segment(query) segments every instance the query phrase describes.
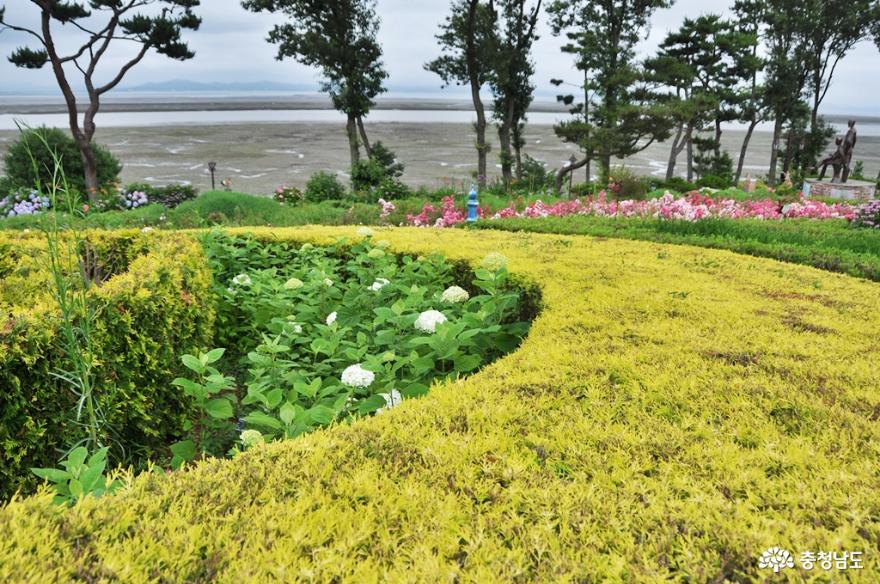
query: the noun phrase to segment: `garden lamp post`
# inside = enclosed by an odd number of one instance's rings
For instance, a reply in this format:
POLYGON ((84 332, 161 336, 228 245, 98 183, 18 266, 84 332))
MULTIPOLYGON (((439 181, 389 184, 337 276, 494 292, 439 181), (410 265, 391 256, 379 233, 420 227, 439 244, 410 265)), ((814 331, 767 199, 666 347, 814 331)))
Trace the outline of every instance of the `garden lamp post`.
POLYGON ((467 221, 470 223, 475 223, 478 218, 478 201, 477 197, 478 195, 477 190, 475 185, 473 185, 468 196, 468 204, 467 202, 468 212, 467 221))
POLYGON ((212 190, 215 190, 215 174, 217 166, 217 163, 212 161, 208 163, 208 167, 211 175, 211 186, 212 190))

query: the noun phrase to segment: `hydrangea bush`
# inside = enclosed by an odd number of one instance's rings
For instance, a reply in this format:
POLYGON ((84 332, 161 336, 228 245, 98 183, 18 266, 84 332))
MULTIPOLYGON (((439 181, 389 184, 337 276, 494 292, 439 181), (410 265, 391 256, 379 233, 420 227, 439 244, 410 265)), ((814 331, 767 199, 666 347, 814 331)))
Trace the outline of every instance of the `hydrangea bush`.
MULTIPOLYGON (((354 244, 342 240, 332 247, 262 243, 249 239, 234 239, 213 232, 205 240, 217 284, 219 332, 217 342, 230 349, 224 363, 229 371, 239 371, 237 390, 209 397, 235 404, 235 415, 224 407, 213 406, 230 424, 238 420, 240 432, 259 432, 265 440, 296 436, 332 423, 378 413, 427 392, 433 382, 467 374, 516 347, 529 328, 522 318, 522 293, 510 284, 504 257, 493 253, 476 272, 450 263, 441 257, 399 257, 387 252, 388 242, 376 241, 372 231, 362 227, 354 244)), ((222 454, 222 450, 193 449, 188 441, 175 452, 222 454)), ((209 387, 223 376, 214 370, 198 387, 209 387)), ((260 442, 252 433, 238 438, 241 446, 260 442)), ((209 354, 184 358, 194 365, 209 354)), ((192 380, 177 380, 181 387, 193 389, 192 380)), ((211 442, 199 436, 198 445, 211 442)))
POLYGON ((18 190, 0 199, 0 217, 11 217, 37 214, 47 210, 52 206, 49 198, 32 189, 18 189, 18 190))

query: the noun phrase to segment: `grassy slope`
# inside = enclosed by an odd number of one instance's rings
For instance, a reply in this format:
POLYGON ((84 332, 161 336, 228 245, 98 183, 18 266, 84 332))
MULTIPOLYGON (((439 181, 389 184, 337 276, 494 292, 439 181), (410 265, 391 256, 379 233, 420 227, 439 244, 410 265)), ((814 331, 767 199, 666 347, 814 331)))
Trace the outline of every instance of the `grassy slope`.
MULTIPOLYGON (((485 231, 396 229, 378 231, 398 252, 438 251, 474 262, 491 250, 508 255, 511 271, 541 284, 545 307, 520 350, 464 380, 435 387, 429 395, 374 418, 257 449, 231 461, 208 461, 189 471, 141 477, 117 497, 88 501, 64 513, 50 507, 46 496, 11 503, 0 514, 0 582, 115 578, 136 583, 161 576, 174 581, 438 581, 763 581, 770 576, 756 564, 761 551, 778 544, 792 551, 865 550, 865 570, 845 574, 852 581, 870 582, 878 569, 880 445, 877 332, 880 328, 880 288, 874 283, 727 252, 631 241, 485 231)), ((263 235, 319 241, 340 234, 354 236, 353 227, 260 231, 263 235)), ((821 580, 829 575, 818 569, 794 577, 821 580)))
POLYGON ((546 233, 575 234, 681 244, 729 250, 741 253, 802 264, 873 280, 880 281, 880 230, 851 229, 845 221, 788 220, 784 221, 734 220, 712 220, 693 222, 646 219, 623 219, 577 216, 559 218, 555 217, 536 219, 510 219, 482 222, 477 225, 481 228, 546 233))

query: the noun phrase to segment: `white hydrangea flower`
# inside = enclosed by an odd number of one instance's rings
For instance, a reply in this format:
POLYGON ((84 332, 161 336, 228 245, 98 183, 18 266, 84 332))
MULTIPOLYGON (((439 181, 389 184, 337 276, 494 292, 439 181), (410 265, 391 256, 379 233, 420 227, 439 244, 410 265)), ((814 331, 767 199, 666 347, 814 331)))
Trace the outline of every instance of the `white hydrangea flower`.
POLYGON ((490 271, 498 271, 508 266, 508 259, 503 255, 496 252, 492 252, 483 259, 481 263, 482 267, 490 271))
POLYGON ((390 283, 389 280, 382 278, 377 278, 375 282, 368 288, 370 291, 377 292, 390 283))
POLYGON ((357 235, 361 237, 367 238, 375 236, 373 230, 367 227, 359 227, 357 230, 357 235))
POLYGON ((304 283, 300 279, 296 278, 292 278, 285 282, 283 287, 288 290, 297 289, 303 287, 304 283))
POLYGON ((326 286, 331 287, 334 285, 333 281, 328 278, 324 278, 323 282, 326 286))
POLYGON ((398 405, 403 402, 403 397, 397 389, 391 389, 393 390, 389 393, 378 394, 385 399, 386 405, 376 410, 376 414, 379 414, 392 408, 398 405))
POLYGON ((367 254, 369 258, 374 259, 380 259, 385 256, 385 252, 381 249, 375 248, 370 250, 367 254))
POLYGON ((390 247, 391 243, 387 240, 380 240, 375 243, 375 247, 384 250, 390 247))
POLYGON ((141 229, 142 234, 143 233, 149 233, 155 230, 151 227, 148 226, 141 229))
POLYGON ((450 286, 441 294, 441 300, 448 303, 459 303, 467 301, 469 298, 469 292, 458 286, 450 286))
POLYGON ((336 322, 337 318, 337 312, 333 311, 335 312, 330 313, 326 319, 326 322, 327 326, 330 326, 336 322))
POLYGON ((240 438, 243 445, 248 448, 261 444, 265 443, 264 437, 259 431, 251 429, 242 431, 240 438))
POLYGON ((252 284, 252 280, 250 278, 247 274, 239 274, 233 278, 232 283, 239 286, 249 286, 252 284))
POLYGON ((421 331, 429 333, 434 333, 438 325, 447 321, 446 317, 442 312, 435 310, 429 310, 421 313, 414 324, 415 328, 421 331))
POLYGON ((346 368, 341 375, 341 381, 344 385, 355 388, 365 388, 370 386, 376 378, 374 373, 363 368, 361 364, 355 364, 346 368))

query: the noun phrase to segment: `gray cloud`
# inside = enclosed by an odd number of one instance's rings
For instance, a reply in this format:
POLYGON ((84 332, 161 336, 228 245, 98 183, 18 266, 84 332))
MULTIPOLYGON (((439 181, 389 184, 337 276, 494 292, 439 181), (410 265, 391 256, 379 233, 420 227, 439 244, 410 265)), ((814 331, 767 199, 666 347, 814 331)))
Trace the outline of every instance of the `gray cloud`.
MULTIPOLYGON (((318 72, 290 61, 276 62, 274 47, 265 42, 265 35, 278 18, 271 15, 250 13, 241 8, 238 0, 204 0, 200 12, 204 19, 201 30, 187 36, 198 55, 193 61, 179 63, 153 55, 131 72, 125 83, 129 85, 180 78, 208 81, 250 81, 269 80, 293 83, 315 83, 319 77, 318 72)), ((391 75, 389 86, 393 89, 410 88, 439 89, 438 78, 422 69, 423 63, 436 56, 437 49, 434 36, 449 7, 445 0, 378 0, 382 20, 381 39, 384 48, 386 65, 391 75)), ((842 62, 835 83, 827 97, 824 108, 826 112, 880 114, 875 96, 880 94, 877 48, 872 44, 864 43, 842 62)), ((537 65, 536 85, 543 94, 550 95, 555 91, 548 81, 552 78, 576 78, 570 58, 559 51, 561 41, 551 35, 545 25, 534 54, 537 65)), ((672 8, 658 12, 653 19, 650 37, 639 47, 643 54, 649 53, 669 30, 676 28, 685 16, 695 16, 703 12, 724 12, 731 2, 727 0, 679 0, 672 8)), ((52 88, 51 73, 17 70, 3 58, 0 62, 0 88, 52 88)), ((19 22, 34 23, 33 7, 22 0, 6 0, 8 18, 19 22)), ((6 54, 25 40, 25 36, 7 31, 0 35, 0 54, 6 54)), ((66 26, 58 35, 64 45, 76 41, 76 31, 66 26)), ((108 66, 117 66, 127 55, 116 53, 108 66)))

